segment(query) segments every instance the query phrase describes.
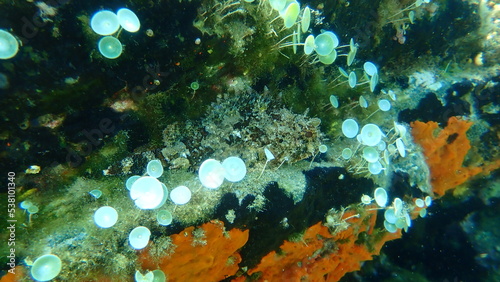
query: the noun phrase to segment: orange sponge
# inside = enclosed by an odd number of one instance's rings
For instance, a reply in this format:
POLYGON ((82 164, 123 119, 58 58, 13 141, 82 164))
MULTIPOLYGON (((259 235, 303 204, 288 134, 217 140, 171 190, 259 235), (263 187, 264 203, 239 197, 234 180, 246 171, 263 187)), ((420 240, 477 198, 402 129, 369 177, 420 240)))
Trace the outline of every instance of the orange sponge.
POLYGON ((307 229, 300 242, 285 241, 278 252, 273 251, 264 257, 258 266, 247 273, 251 274, 260 272, 259 281, 337 281, 348 272, 359 270, 363 261, 371 260, 373 255, 378 255, 383 245, 386 241, 402 237, 400 231, 394 234, 384 232, 374 235, 374 227, 376 219, 376 210, 371 210, 358 217, 353 216, 353 212, 346 213, 343 217, 348 223, 348 228, 333 235, 329 233, 329 229, 319 222, 307 229))
MULTIPOLYGON (((469 140, 467 138, 466 133, 473 123, 454 117, 450 117, 447 127, 443 128, 436 137, 433 132, 438 128, 438 124, 432 121, 425 123, 418 121, 411 123, 413 129, 412 132, 415 142, 421 146, 431 173, 431 181, 433 192, 441 196, 447 191, 463 183, 484 170, 480 167, 462 167, 466 155, 471 147, 469 140)), ((486 173, 498 167, 498 161, 492 166, 486 166, 486 173)))
MULTIPOLYGON (((169 281, 201 281, 205 282, 210 281, 220 281, 227 277, 235 274, 239 268, 238 263, 241 262, 241 257, 237 250, 243 246, 248 240, 248 230, 244 231, 237 229, 233 229, 229 231, 225 231, 223 222, 217 221, 211 221, 200 226, 201 230, 195 231, 194 227, 188 227, 178 234, 171 236, 173 242, 176 246, 174 253, 161 258, 159 262, 159 267, 166 275, 169 281), (193 232, 199 233, 195 236, 193 232)), ((152 270, 157 269, 158 262, 153 261, 148 255, 147 252, 143 252, 139 259, 143 268, 152 270)))
POLYGON ((26 277, 25 270, 21 265, 17 265, 15 268, 13 273, 9 272, 0 279, 0 282, 15 282, 20 281, 24 278, 22 277, 26 277))

